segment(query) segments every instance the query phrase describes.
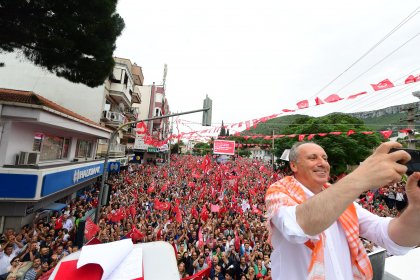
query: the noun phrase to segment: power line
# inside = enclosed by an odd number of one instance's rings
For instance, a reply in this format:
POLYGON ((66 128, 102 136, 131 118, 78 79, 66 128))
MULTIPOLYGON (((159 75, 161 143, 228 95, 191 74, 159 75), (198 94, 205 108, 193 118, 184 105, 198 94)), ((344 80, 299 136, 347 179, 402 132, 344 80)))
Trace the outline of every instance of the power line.
POLYGON ((370 53, 383 42, 399 29, 415 16, 419 12, 420 6, 413 11, 404 19, 387 34, 375 44, 367 51, 360 57, 336 77, 328 83, 312 96, 309 98, 313 98, 323 91, 354 66, 370 53))

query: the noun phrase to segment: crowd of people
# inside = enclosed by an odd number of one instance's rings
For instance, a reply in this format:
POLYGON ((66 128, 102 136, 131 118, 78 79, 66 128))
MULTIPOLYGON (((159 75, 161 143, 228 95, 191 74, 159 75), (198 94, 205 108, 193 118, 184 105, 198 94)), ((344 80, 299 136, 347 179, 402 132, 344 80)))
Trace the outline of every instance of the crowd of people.
MULTIPOLYGON (((273 171, 272 167, 260 161, 239 157, 220 165, 209 156, 203 157, 188 155, 173 155, 169 164, 158 165, 150 164, 134 164, 117 174, 111 174, 107 182, 110 190, 108 204, 101 208, 97 231, 93 235, 101 242, 110 242, 132 237, 133 242, 167 241, 173 246, 178 265, 180 278, 187 278, 193 275, 203 274, 203 279, 271 279, 271 266, 270 255, 273 249, 268 241, 268 231, 266 226, 264 196, 268 186, 286 175, 279 171, 273 171)), ((98 204, 99 183, 81 193, 62 212, 57 212, 48 220, 40 220, 19 230, 7 229, 1 237, 0 267, 0 279, 37 279, 54 267, 65 256, 80 249, 75 245, 75 234, 81 218, 98 204)), ((396 216, 405 207, 404 183, 400 182, 360 196, 359 202, 363 207, 381 216, 396 216)), ((366 247, 375 247, 367 242, 366 247)))

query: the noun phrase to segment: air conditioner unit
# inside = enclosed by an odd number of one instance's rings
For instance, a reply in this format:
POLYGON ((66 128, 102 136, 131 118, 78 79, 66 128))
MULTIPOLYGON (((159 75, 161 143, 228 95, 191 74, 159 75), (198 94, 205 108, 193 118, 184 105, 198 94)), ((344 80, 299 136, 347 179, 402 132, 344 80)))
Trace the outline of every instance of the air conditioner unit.
POLYGON ((38 152, 27 152, 21 151, 19 156, 18 163, 20 165, 35 165, 39 163, 40 153, 38 152))

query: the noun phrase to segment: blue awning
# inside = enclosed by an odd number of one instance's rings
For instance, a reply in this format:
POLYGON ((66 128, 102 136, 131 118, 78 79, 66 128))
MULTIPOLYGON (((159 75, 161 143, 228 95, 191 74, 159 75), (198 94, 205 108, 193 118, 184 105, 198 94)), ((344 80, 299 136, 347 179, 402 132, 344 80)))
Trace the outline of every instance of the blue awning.
POLYGON ((68 204, 60 203, 52 203, 50 204, 45 207, 42 208, 45 210, 47 210, 60 211, 66 207, 67 205, 68 204))

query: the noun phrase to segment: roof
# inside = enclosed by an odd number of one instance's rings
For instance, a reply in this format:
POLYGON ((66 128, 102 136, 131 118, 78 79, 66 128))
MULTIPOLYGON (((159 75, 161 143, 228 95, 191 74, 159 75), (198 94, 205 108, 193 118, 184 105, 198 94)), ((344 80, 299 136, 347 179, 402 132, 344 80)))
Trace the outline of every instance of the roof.
POLYGON ((11 89, 0 88, 0 103, 9 102, 27 104, 47 107, 53 110, 64 114, 77 119, 88 124, 104 130, 108 130, 97 123, 70 110, 61 106, 54 102, 31 91, 26 91, 11 89))

